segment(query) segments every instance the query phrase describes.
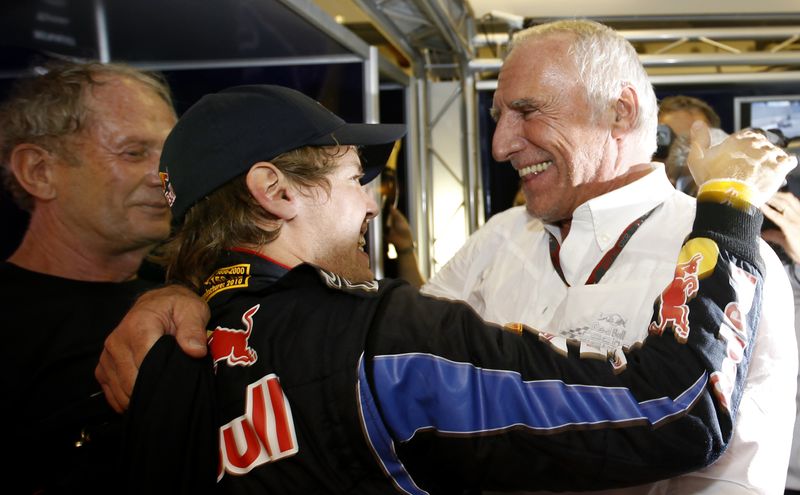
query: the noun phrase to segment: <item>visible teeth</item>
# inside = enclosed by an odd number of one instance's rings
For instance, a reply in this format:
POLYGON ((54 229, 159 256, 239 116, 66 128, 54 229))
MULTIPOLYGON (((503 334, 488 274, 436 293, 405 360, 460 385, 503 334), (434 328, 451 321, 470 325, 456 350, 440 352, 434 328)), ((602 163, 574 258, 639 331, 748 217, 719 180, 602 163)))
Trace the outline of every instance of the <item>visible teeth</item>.
POLYGON ((522 168, 518 170, 519 176, 522 177, 532 174, 536 175, 546 170, 552 165, 552 161, 548 160, 537 164, 522 168))
POLYGON ((365 249, 363 249, 366 244, 366 241, 364 235, 360 236, 358 244, 358 248, 363 251, 365 249))

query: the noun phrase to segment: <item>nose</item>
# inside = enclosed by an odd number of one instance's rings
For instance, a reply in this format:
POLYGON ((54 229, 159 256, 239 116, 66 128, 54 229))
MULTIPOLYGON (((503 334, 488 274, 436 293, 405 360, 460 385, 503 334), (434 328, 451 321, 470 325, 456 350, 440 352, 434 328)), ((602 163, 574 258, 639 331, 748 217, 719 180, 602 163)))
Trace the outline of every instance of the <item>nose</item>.
POLYGON ((148 186, 161 187, 161 179, 159 173, 159 166, 161 153, 160 149, 151 151, 151 157, 147 164, 147 171, 145 175, 145 182, 148 186))
POLYGON ((366 216, 367 220, 370 220, 376 216, 378 212, 378 207, 373 194, 372 195, 366 186, 362 186, 361 190, 365 200, 366 210, 366 216))
POLYGON ((514 123, 513 115, 508 115, 508 111, 498 120, 492 141, 492 155, 495 161, 500 162, 505 162, 510 160, 513 154, 523 149, 525 141, 519 131, 519 125, 514 123))

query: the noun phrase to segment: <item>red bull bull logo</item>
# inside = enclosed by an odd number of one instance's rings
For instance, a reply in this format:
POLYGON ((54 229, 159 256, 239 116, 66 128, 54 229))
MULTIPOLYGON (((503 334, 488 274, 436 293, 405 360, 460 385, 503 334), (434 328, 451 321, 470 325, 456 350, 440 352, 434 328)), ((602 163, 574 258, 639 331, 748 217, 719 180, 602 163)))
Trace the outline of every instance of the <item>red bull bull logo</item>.
POLYGON ((244 329, 232 329, 218 326, 213 331, 208 343, 211 354, 216 368, 218 362, 222 361, 226 361, 229 366, 249 366, 255 363, 257 359, 257 352, 249 346, 249 339, 252 333, 253 327, 253 317, 260 308, 260 304, 256 304, 244 313, 241 320, 245 327, 244 329))
POLYGON ((698 271, 704 256, 700 253, 696 253, 686 263, 680 263, 676 266, 675 275, 673 281, 659 296, 659 307, 657 317, 650 323, 649 332, 655 335, 662 335, 666 328, 671 327, 676 340, 682 343, 686 343, 690 331, 688 318, 689 314, 688 302, 697 294, 699 287, 698 271))

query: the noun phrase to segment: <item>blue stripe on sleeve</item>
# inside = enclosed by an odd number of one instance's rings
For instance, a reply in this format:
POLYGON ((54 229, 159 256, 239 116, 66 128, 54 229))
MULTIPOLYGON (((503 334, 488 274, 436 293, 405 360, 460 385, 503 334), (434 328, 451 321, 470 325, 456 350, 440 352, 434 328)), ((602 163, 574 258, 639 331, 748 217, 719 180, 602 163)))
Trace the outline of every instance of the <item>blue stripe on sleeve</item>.
MULTIPOLYGON (((454 362, 438 356, 417 353, 374 357, 373 365, 375 394, 381 405, 381 428, 388 428, 396 441, 408 441, 418 430, 433 429, 443 433, 468 435, 520 426, 536 430, 549 430, 568 427, 624 423, 655 425, 673 416, 687 412, 704 391, 708 378, 705 372, 688 389, 675 399, 664 397, 639 403, 627 388, 567 384, 559 380, 523 381, 516 371, 482 369, 471 364, 454 362)), ((362 377, 361 390, 362 398, 367 384, 362 377)))
POLYGON ((421 489, 415 483, 396 454, 393 441, 382 420, 375 404, 366 376, 362 353, 359 360, 358 377, 358 394, 359 410, 367 441, 385 473, 401 492, 411 495, 428 495, 427 491, 421 489))

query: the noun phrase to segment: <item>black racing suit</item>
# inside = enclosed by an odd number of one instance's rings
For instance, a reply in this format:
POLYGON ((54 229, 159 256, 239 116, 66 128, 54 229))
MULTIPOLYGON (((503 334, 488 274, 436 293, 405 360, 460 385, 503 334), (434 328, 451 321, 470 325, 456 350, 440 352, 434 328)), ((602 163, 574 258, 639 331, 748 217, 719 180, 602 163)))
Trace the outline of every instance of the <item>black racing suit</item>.
POLYGON ((745 213, 717 204, 700 203, 692 238, 707 238, 689 245, 674 281, 655 305, 651 334, 641 346, 622 353, 569 344, 566 355, 554 351, 546 333, 489 325, 464 304, 427 298, 402 281, 354 284, 307 264, 289 270, 250 252, 231 252, 207 281, 205 295, 212 310, 210 348, 215 365, 186 359, 169 338, 162 339, 144 361, 131 403, 128 480, 133 491, 160 488, 208 489, 209 472, 216 465, 217 489, 231 493, 462 493, 476 489, 594 489, 632 485, 675 476, 708 465, 718 458, 729 442, 759 318, 762 270, 757 248, 760 212, 745 213), (680 338, 665 323, 682 311, 688 324, 680 338), (176 460, 169 452, 191 452, 176 460))

